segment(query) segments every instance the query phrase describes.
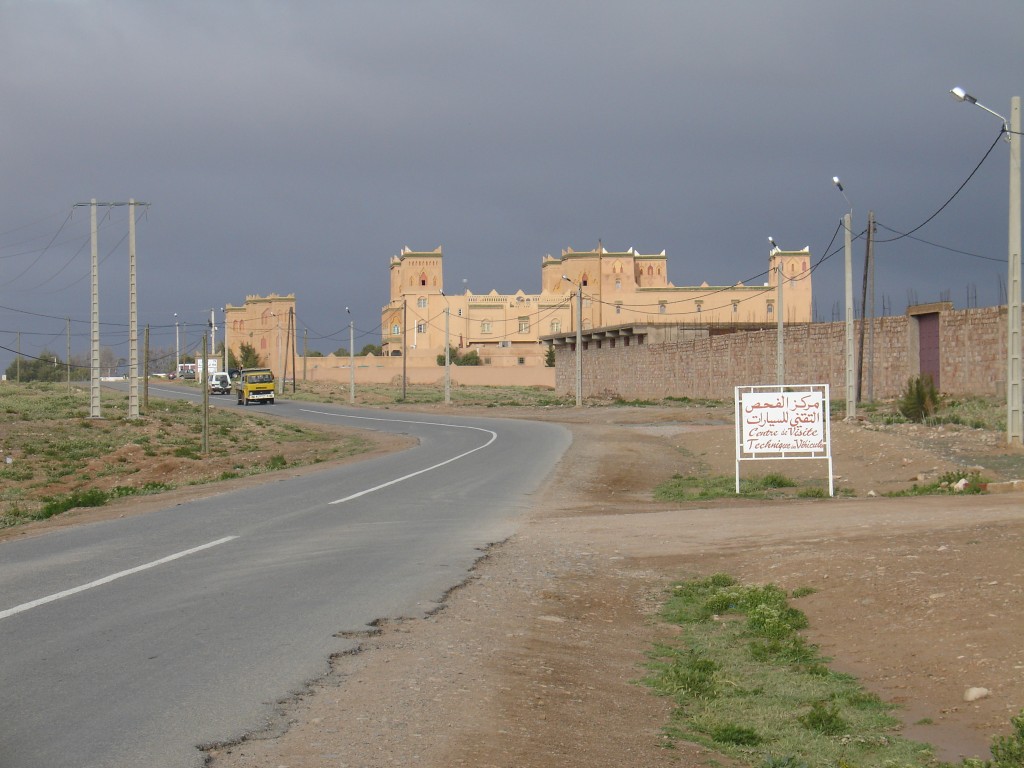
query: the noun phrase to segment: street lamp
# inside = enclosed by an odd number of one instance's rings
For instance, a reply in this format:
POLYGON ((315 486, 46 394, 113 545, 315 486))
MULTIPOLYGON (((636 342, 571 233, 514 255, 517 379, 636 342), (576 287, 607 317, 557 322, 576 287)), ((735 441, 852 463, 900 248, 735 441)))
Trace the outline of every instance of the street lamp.
POLYGON ((562 279, 568 282, 576 288, 577 304, 576 341, 575 361, 576 365, 575 390, 576 407, 582 407, 582 336, 581 332, 582 322, 582 290, 581 286, 575 283, 567 276, 563 274, 562 279))
POLYGON ((846 421, 853 421, 856 416, 856 396, 854 374, 853 292, 852 281, 852 223, 853 207, 838 176, 834 176, 832 180, 850 207, 850 211, 844 217, 843 223, 845 232, 844 240, 845 308, 845 393, 847 408, 846 421))
POLYGON ((1021 446, 1024 439, 1022 420, 1022 404, 1021 331, 1021 163, 1020 149, 1021 137, 1020 96, 1011 97, 1010 120, 983 105, 960 87, 954 87, 949 93, 958 101, 973 104, 1000 119, 1003 125, 1003 134, 1010 149, 1008 248, 1008 286, 1007 302, 1008 306, 1007 397, 1007 442, 1021 446))
POLYGON ((781 250, 775 242, 773 237, 769 236, 768 240, 772 247, 770 254, 774 257, 776 264, 777 296, 777 383, 780 387, 784 385, 785 374, 784 351, 783 299, 783 282, 782 261, 780 256, 773 255, 781 250))

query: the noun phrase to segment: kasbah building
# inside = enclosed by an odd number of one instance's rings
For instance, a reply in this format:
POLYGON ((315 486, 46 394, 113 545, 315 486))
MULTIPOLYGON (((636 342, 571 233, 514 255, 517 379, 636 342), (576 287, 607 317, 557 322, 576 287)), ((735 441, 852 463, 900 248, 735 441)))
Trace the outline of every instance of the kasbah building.
MULTIPOLYGON (((778 277, 782 271, 782 321, 787 325, 812 322, 812 286, 809 249, 785 252, 776 248, 769 253, 766 283, 752 285, 711 286, 707 283, 678 287, 668 280, 667 253, 644 255, 632 249, 611 252, 601 245, 589 251, 563 250, 559 257, 548 255, 541 260, 541 293, 499 294, 495 289, 486 294, 445 291, 442 247, 427 252, 404 248, 390 259, 390 300, 381 310, 381 358, 356 358, 357 382, 388 382, 404 371, 412 383, 434 383, 443 375, 436 359, 444 353, 446 339, 459 356, 475 350, 484 363, 477 369, 454 367, 453 381, 464 383, 554 384, 554 370, 545 366, 551 343, 574 343, 578 322, 583 333, 600 330, 602 337, 614 339, 618 328, 641 324, 658 331, 658 341, 776 327, 778 323, 778 277)), ((295 295, 247 296, 244 306, 226 306, 227 345, 237 357, 241 343, 250 343, 278 377, 348 382, 351 374, 348 358, 331 356, 302 358, 302 343, 295 322, 295 295)))

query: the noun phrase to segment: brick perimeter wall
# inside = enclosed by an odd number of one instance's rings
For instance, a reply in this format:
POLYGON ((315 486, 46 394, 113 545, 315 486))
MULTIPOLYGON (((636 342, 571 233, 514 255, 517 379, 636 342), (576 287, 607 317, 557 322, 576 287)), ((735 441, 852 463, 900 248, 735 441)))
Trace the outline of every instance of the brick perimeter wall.
MULTIPOLYGON (((732 399, 735 385, 775 384, 777 351, 775 329, 731 334, 650 345, 631 340, 630 345, 589 342, 583 352, 583 396, 616 396, 627 400, 672 397, 732 399)), ((940 383, 943 394, 1001 396, 1005 394, 1006 366, 1006 306, 940 311, 940 383)), ((833 400, 845 399, 845 323, 839 322, 788 327, 783 333, 787 384, 829 384, 833 400)), ((919 373, 918 320, 911 316, 878 317, 874 322, 873 394, 876 400, 898 397, 911 377, 919 373)), ((556 347, 556 392, 562 396, 575 393, 575 357, 571 347, 556 347)), ((868 364, 865 360, 862 400, 868 399, 868 364)), ((861 323, 856 322, 854 332, 855 361, 861 323)), ((870 347, 866 336, 863 350, 866 358, 870 347)))

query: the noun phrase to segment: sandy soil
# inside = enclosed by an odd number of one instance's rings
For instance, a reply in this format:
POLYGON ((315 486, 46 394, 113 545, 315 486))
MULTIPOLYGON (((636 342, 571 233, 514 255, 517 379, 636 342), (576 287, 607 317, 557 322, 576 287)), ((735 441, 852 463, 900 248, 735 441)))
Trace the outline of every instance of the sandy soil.
MULTIPOLYGON (((1000 435, 980 430, 835 424, 832 439, 838 488, 853 491, 855 498, 690 504, 654 503, 650 490, 676 472, 734 473, 734 432, 721 411, 589 408, 528 414, 568 423, 575 441, 511 539, 494 545, 465 583, 445 597, 443 609, 429 616, 383 620, 367 630, 358 652, 331 659, 331 672, 279 706, 279 717, 241 742, 208 750, 214 768, 337 766, 669 766, 706 765, 713 755, 694 745, 667 748, 660 734, 671 705, 637 684, 646 648, 672 630, 651 618, 671 580, 725 571, 743 580, 817 589, 799 603, 812 622, 808 637, 835 659, 834 667, 857 674, 869 688, 903 707, 904 735, 933 743, 946 761, 986 753, 993 734, 1009 733, 1009 718, 1024 709, 1024 556, 1024 494, 1015 493, 968 497, 868 498, 867 493, 903 488, 961 466, 980 466, 991 480, 1023 477, 1024 456, 1007 450, 1000 435), (990 695, 970 703, 963 699, 970 687, 985 687, 990 695)), ((806 461, 743 468, 744 476, 779 469, 788 475, 825 481, 826 462, 806 461)))

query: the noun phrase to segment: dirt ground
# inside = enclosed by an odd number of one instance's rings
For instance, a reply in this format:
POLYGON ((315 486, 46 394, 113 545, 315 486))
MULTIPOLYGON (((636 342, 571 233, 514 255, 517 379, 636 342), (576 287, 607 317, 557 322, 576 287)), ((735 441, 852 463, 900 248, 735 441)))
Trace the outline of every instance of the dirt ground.
MULTIPOLYGON (((987 755, 992 735, 1009 733, 1009 718, 1024 709, 1024 494, 894 499, 866 495, 905 487, 959 467, 980 466, 991 480, 1022 477, 1023 456, 1007 450, 1001 434, 953 427, 833 425, 833 454, 837 488, 853 490, 855 498, 680 505, 652 502, 650 489, 676 472, 734 473, 734 431, 719 412, 609 408, 539 414, 569 424, 575 441, 511 539, 494 546, 464 585, 449 594, 442 610, 430 616, 381 622, 362 639, 360 652, 333 658, 330 674, 280 706, 280 718, 239 744, 209 750, 214 768, 357 766, 697 766, 719 758, 700 747, 681 743, 669 749, 659 731, 669 717, 670 703, 637 684, 646 648, 672 631, 651 618, 671 580, 725 571, 743 580, 817 589, 799 603, 812 622, 808 636, 845 671, 857 674, 871 690, 902 706, 903 735, 935 744, 941 759, 987 755), (963 694, 972 686, 989 689, 987 697, 968 703, 963 694)), ((745 462, 743 475, 778 469, 793 477, 827 478, 826 462, 805 461, 752 468, 745 462)))
MULTIPOLYGON (((899 705, 904 735, 934 744, 943 760, 986 755, 993 735, 1009 733, 1009 719, 1024 707, 1024 493, 894 499, 869 495, 928 481, 953 468, 977 466, 993 481, 1024 477, 1024 455, 1006 448, 1002 434, 957 427, 832 425, 835 486, 854 494, 833 499, 666 504, 652 501, 651 489, 676 473, 734 474, 734 434, 728 411, 708 409, 589 408, 502 412, 489 408, 480 415, 543 418, 566 423, 574 441, 510 539, 492 546, 465 583, 445 597, 443 608, 429 616, 382 620, 362 636, 359 651, 331 659, 329 673, 279 705, 278 717, 240 743, 209 748, 213 768, 348 768, 404 765, 521 768, 548 766, 699 766, 730 763, 696 745, 667 745, 661 734, 671 703, 638 684, 646 649, 672 631, 652 618, 671 580, 725 571, 743 580, 817 589, 797 604, 810 618, 808 637, 834 659, 833 667, 856 674, 872 691, 899 705), (967 703, 963 694, 974 686, 989 690, 986 697, 967 703)), ((828 465, 821 460, 780 463, 743 463, 743 476, 775 471, 824 484, 828 465)))

